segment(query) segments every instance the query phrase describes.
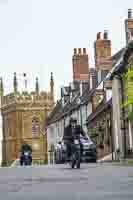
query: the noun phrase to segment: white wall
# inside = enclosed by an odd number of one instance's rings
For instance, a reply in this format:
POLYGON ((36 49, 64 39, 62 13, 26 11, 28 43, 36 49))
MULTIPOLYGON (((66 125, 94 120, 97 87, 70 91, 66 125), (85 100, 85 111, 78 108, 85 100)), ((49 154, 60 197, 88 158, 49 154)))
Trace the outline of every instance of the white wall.
POLYGON ((81 107, 82 119, 83 124, 82 125, 84 131, 87 132, 86 119, 87 121, 87 112, 86 108, 87 110, 86 105, 82 105, 81 107))
POLYGON ((50 150, 50 148, 51 144, 55 144, 56 140, 56 129, 55 124, 51 124, 53 125, 48 126, 47 131, 47 138, 48 150, 50 150))
POLYGON ((50 124, 52 125, 48 126, 47 131, 47 138, 48 150, 47 148, 48 152, 47 151, 48 155, 48 163, 50 163, 50 155, 49 151, 51 148, 51 144, 55 146, 56 142, 56 133, 57 135, 56 131, 57 132, 56 128, 56 124, 50 124))
POLYGON ((129 122, 129 141, 130 149, 133 149, 133 124, 130 120, 129 122))
POLYGON ((51 144, 55 144, 54 145, 59 141, 62 139, 64 131, 64 121, 62 118, 62 120, 55 122, 57 123, 52 124, 49 126, 48 127, 47 132, 47 136, 48 150, 50 150, 50 148, 51 144))
POLYGON ((61 140, 63 136, 64 130, 64 119, 63 119, 58 122, 59 130, 58 134, 59 140, 61 140))
POLYGON ((109 101, 112 97, 112 89, 106 89, 106 101, 109 101))
POLYGON ((124 150, 123 145, 123 141, 121 127, 120 115, 121 107, 121 98, 120 93, 121 95, 121 89, 120 80, 118 78, 114 78, 114 80, 112 82, 112 95, 113 111, 113 130, 114 136, 113 134, 114 138, 114 144, 115 152, 119 147, 121 155, 123 156, 124 155, 123 148, 124 150))
POLYGON ((67 126, 69 124, 70 116, 67 116, 65 119, 65 126, 67 126))
POLYGON ((89 116, 92 112, 92 103, 90 102, 88 102, 87 109, 87 116, 89 116))

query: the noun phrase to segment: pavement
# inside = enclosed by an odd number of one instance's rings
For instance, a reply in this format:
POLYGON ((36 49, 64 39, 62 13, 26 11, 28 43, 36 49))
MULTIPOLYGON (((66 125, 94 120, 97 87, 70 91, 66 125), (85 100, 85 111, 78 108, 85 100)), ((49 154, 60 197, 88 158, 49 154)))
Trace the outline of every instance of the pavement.
POLYGON ((20 166, 20 159, 19 158, 15 160, 11 165, 11 167, 20 166))
POLYGON ((100 163, 96 164, 81 164, 81 169, 70 169, 70 165, 57 165, 35 166, 27 166, 21 167, 19 166, 7 168, 0 168, 0 200, 57 200, 94 200, 128 200, 133 199, 133 167, 129 166, 128 167, 122 166, 115 166, 110 164, 100 163))

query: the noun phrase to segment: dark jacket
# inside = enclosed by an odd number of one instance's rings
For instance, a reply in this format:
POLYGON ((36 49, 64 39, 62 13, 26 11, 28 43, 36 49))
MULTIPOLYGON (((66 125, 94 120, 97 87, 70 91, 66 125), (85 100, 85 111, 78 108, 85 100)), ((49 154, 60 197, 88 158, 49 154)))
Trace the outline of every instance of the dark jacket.
POLYGON ((73 131, 71 125, 67 125, 69 126, 65 127, 64 131, 63 140, 65 140, 72 141, 74 136, 78 136, 79 138, 80 134, 83 136, 85 136, 85 134, 83 130, 80 125, 77 125, 75 129, 73 131))
POLYGON ((72 139, 72 130, 71 125, 68 125, 68 126, 64 128, 64 131, 63 140, 67 140, 71 141, 72 139))

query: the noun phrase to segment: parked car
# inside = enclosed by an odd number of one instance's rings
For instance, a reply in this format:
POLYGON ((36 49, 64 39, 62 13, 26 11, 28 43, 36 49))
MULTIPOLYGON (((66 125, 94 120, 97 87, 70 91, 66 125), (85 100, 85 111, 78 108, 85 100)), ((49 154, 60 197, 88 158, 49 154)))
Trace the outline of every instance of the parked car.
MULTIPOLYGON (((80 136, 80 141, 82 145, 83 151, 82 155, 81 162, 96 162, 96 146, 92 140, 88 137, 86 137, 80 136)), ((63 141, 59 141, 61 142, 58 142, 55 148, 55 154, 54 152, 55 162, 57 164, 61 164, 65 163, 66 153, 66 147, 63 141)))

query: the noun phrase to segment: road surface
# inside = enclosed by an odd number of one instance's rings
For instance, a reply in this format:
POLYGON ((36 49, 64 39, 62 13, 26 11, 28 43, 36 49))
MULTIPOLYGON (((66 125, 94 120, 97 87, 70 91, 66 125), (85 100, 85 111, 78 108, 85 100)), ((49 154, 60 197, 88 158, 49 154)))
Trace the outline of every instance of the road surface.
POLYGON ((21 167, 4 168, 0 168, 0 199, 3 200, 57 200, 55 199, 62 200, 121 200, 133 200, 133 167, 114 166, 110 164, 83 164, 80 169, 70 169, 69 165, 59 165, 43 166, 21 167))

